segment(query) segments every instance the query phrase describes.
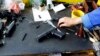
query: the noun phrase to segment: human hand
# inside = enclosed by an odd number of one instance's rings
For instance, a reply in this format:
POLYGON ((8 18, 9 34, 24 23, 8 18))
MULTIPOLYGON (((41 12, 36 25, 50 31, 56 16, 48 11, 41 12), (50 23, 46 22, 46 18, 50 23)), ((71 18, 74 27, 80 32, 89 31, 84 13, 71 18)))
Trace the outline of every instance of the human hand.
POLYGON ((80 18, 74 18, 64 17, 60 19, 59 18, 58 25, 57 23, 58 27, 70 27, 74 25, 76 25, 82 23, 82 19, 80 18))
POLYGON ((72 19, 68 17, 64 17, 60 19, 59 19, 58 23, 58 27, 69 27, 73 25, 72 19))

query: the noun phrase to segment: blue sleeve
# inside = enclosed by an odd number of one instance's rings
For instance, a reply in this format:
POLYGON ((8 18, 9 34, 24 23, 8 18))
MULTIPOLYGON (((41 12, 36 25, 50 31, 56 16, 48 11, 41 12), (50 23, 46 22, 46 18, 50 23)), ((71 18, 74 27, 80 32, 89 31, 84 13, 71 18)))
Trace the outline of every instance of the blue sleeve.
POLYGON ((100 7, 91 12, 83 16, 82 15, 82 20, 84 27, 90 29, 96 26, 100 26, 100 7))

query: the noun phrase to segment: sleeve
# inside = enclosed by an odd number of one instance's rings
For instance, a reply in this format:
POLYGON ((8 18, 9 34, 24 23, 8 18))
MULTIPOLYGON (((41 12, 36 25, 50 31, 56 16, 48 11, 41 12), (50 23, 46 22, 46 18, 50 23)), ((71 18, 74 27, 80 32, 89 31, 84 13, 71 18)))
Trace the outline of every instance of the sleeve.
POLYGON ((100 7, 91 12, 81 17, 82 19, 82 20, 84 27, 90 29, 96 26, 100 26, 100 7))

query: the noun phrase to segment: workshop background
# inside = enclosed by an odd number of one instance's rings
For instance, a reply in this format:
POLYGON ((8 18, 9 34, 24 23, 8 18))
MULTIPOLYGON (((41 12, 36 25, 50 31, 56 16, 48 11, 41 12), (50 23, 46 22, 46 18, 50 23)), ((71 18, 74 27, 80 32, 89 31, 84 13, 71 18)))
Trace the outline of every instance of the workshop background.
MULTIPOLYGON (((62 3, 66 6, 64 7, 66 7, 70 8, 71 12, 72 10, 71 17, 77 17, 73 14, 78 12, 82 15, 79 15, 79 17, 85 14, 86 13, 90 12, 82 8, 84 7, 81 7, 81 8, 77 6, 83 6, 82 3, 84 3, 84 0, 52 0, 53 4, 56 5, 62 3), (79 11, 74 11, 74 9, 79 9, 79 11)), ((19 7, 22 7, 21 13, 25 11, 25 10, 34 6, 34 4, 37 4, 46 3, 46 0, 12 0, 14 1, 10 0, 0 0, 0 5, 1 9, 0 10, 4 10, 8 9, 9 11, 9 8, 8 8, 11 2, 15 1, 19 4, 20 3, 24 3, 19 7), (23 4, 24 4, 24 5, 23 6, 23 4)), ((62 53, 58 54, 60 53, 56 53, 52 54, 54 53, 47 54, 43 53, 45 54, 32 54, 18 55, 19 56, 96 56, 94 50, 87 50, 83 51, 77 51, 72 53, 68 53, 64 52, 66 53, 62 53)), ((100 0, 98 0, 96 3, 96 4, 99 8, 100 4, 100 0)), ((17 6, 16 8, 18 9, 17 6)), ((93 10, 94 10, 94 9, 93 8, 93 10)), ((13 47, 12 46, 12 48, 13 48, 13 47)), ((23 46, 23 48, 24 48, 24 47, 23 46)))

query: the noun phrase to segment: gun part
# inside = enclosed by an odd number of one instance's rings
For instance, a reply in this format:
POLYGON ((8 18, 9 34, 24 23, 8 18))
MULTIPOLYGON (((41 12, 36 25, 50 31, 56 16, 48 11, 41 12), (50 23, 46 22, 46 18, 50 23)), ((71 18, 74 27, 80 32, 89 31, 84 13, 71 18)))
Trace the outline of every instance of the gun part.
POLYGON ((49 20, 46 22, 53 27, 57 29, 57 31, 62 32, 49 20))
POLYGON ((27 33, 25 33, 22 39, 22 41, 24 41, 27 35, 27 33))

